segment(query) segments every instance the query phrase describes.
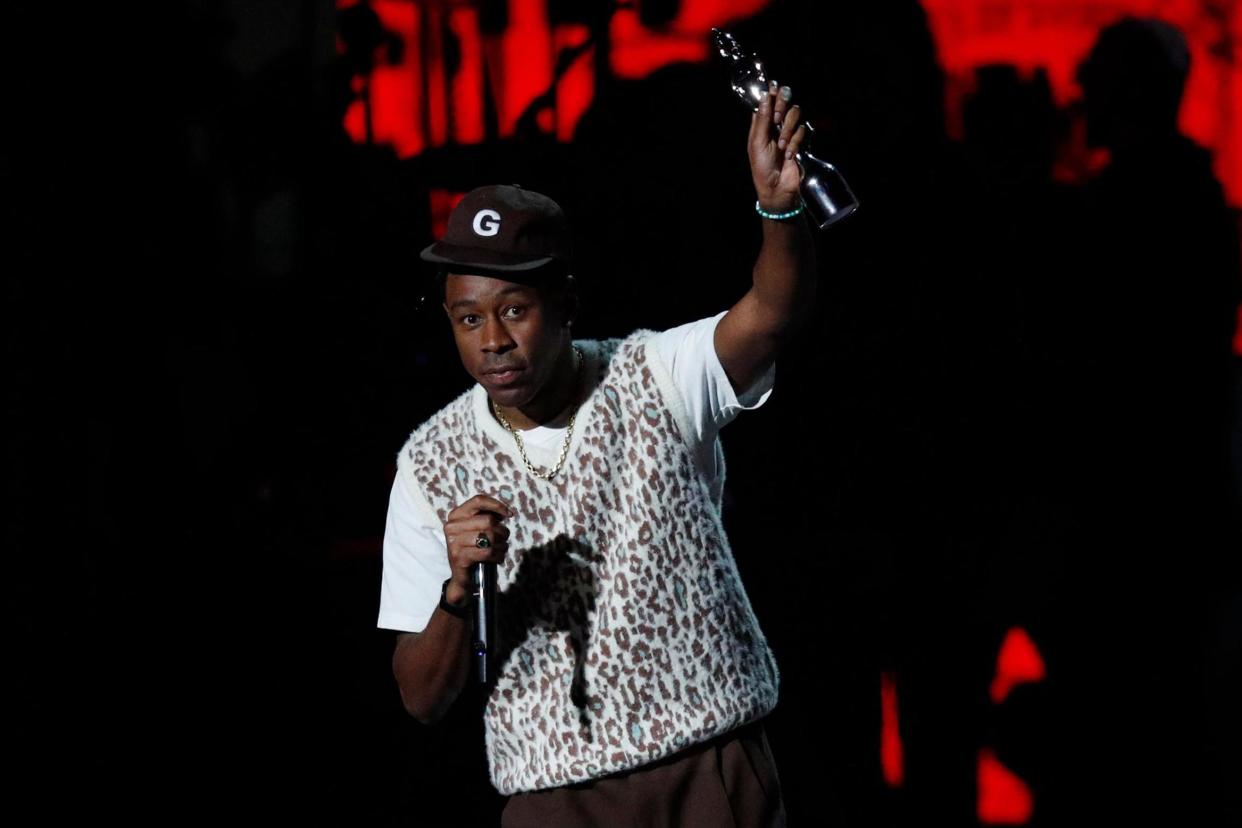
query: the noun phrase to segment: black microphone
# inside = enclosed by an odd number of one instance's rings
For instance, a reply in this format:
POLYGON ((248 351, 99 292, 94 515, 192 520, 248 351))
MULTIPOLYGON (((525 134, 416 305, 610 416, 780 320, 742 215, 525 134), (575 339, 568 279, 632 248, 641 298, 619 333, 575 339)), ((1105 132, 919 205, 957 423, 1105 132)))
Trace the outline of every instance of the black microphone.
POLYGON ((474 650, 477 677, 480 684, 488 684, 492 679, 492 650, 495 640, 495 595, 497 572, 497 564, 490 562, 481 562, 474 564, 473 577, 475 589, 474 599, 474 650))

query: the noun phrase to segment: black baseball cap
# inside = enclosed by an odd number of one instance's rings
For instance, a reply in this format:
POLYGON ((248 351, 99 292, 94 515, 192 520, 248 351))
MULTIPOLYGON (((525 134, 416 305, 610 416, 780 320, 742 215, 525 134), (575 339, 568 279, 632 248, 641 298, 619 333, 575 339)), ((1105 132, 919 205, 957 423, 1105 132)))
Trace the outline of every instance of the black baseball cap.
POLYGON ((420 251, 420 259, 440 265, 442 270, 472 270, 512 273, 540 270, 555 263, 568 266, 570 259, 570 245, 568 225, 564 212, 557 203, 545 195, 513 185, 486 185, 471 190, 460 201, 449 216, 444 237, 420 251))

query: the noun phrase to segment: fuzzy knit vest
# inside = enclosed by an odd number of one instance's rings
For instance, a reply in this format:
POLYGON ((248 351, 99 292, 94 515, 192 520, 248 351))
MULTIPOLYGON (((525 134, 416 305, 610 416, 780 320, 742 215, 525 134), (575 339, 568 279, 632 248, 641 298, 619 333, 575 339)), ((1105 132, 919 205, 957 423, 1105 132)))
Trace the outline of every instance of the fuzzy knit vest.
POLYGON ((551 482, 529 473, 512 437, 491 415, 485 390, 476 384, 417 428, 398 454, 398 467, 444 522, 450 510, 477 493, 492 495, 514 506, 507 557, 498 568, 496 674, 484 711, 490 778, 501 795, 550 788, 635 768, 764 716, 777 704, 778 668, 742 585, 721 520, 719 498, 713 497, 697 464, 683 401, 660 357, 645 346, 653 331, 639 329, 624 339, 578 340, 588 393, 577 414, 567 461, 551 482))

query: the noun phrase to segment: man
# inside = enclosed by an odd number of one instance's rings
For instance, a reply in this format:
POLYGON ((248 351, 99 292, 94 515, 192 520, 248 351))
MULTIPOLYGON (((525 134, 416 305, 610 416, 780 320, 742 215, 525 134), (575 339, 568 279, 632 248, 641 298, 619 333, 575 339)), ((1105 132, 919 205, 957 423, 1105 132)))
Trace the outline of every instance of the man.
POLYGON ((1232 345, 1240 296, 1238 229, 1212 165, 1212 154, 1182 133, 1178 124, 1192 57, 1184 34, 1164 20, 1124 17, 1104 27, 1078 71, 1089 146, 1108 149, 1108 164, 1083 187, 1074 278, 1064 280, 1061 337, 1068 355, 1052 390, 1058 470, 1074 470, 1057 484, 1075 519, 1067 553, 1074 566, 1057 598, 1056 632, 1045 648, 1051 673, 1062 675, 1057 799, 1046 812, 1054 825, 1063 811, 1085 822, 1106 812, 1113 823, 1242 824, 1221 811, 1239 808, 1237 693, 1225 693, 1229 632, 1218 626, 1238 581, 1239 522, 1230 475, 1230 419, 1237 393, 1232 345), (1101 798, 1096 791, 1143 790, 1142 797, 1101 798), (1078 745, 1088 729, 1099 747, 1088 755, 1078 745), (1135 551, 1160 550, 1157 566, 1135 551), (1109 686, 1107 705, 1096 693, 1109 686))
POLYGON ((806 133, 788 87, 773 86, 752 119, 747 145, 764 233, 752 288, 728 311, 660 333, 638 330, 622 340, 573 340, 570 329, 577 306, 564 215, 550 198, 514 187, 481 187, 467 194, 451 214, 444 239, 423 250, 423 259, 440 264, 444 304, 465 369, 478 383, 416 429, 399 454, 386 529, 379 627, 401 630, 392 664, 406 710, 424 723, 438 721, 471 675, 469 608, 474 564, 494 561, 498 568, 496 676, 484 713, 492 785, 507 796, 503 825, 680 824, 784 824, 778 777, 760 721, 776 704, 779 675, 741 583, 719 516, 724 467, 717 432, 741 410, 760 407, 772 391, 777 350, 797 329, 814 302, 813 227, 801 209, 796 153, 806 133))

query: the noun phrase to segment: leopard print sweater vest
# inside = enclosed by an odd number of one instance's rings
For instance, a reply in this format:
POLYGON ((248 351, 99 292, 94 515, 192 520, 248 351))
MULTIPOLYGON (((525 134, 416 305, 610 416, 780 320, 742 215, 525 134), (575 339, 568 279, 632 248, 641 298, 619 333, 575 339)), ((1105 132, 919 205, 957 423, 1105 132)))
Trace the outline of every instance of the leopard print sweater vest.
POLYGON ((640 766, 766 715, 778 701, 779 671, 743 587, 721 522, 720 509, 695 461, 684 407, 664 364, 644 346, 652 331, 639 329, 624 339, 581 340, 586 396, 578 412, 568 460, 551 482, 529 474, 511 437, 490 413, 484 388, 477 384, 417 428, 399 453, 398 465, 443 521, 452 508, 479 492, 501 498, 515 508, 506 560, 498 567, 496 679, 484 710, 490 779, 501 795, 556 787, 640 766))

